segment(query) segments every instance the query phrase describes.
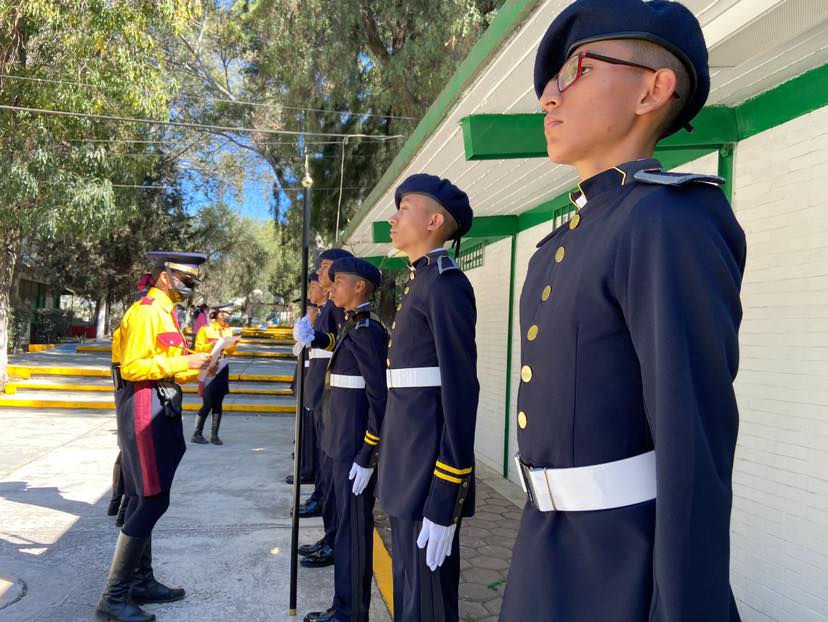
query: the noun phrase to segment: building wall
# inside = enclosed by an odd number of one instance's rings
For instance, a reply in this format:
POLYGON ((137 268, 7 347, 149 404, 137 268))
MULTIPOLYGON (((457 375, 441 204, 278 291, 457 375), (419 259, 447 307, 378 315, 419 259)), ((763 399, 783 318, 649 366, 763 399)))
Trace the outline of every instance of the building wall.
POLYGON ((478 411, 475 444, 476 458, 498 472, 502 472, 506 373, 506 354, 508 314, 508 292, 510 276, 511 238, 507 238, 485 247, 483 265, 465 272, 474 288, 477 305, 477 331, 478 377, 480 384, 480 401, 478 411))
POLYGON ((736 388, 741 420, 734 475, 734 498, 732 522, 732 582, 744 621, 828 621, 828 196, 824 180, 828 179, 828 106, 744 141, 737 146, 734 165, 734 209, 748 240, 747 266, 742 288, 743 318, 740 334, 741 358, 736 388))

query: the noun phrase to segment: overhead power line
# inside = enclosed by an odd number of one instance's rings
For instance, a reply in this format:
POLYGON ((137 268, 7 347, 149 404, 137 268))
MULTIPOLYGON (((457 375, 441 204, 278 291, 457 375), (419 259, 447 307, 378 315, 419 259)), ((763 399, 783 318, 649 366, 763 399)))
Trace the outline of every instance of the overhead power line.
POLYGON ((0 110, 5 110, 66 117, 70 117, 129 123, 139 123, 172 127, 178 127, 199 130, 210 130, 227 132, 256 133, 263 134, 347 138, 358 138, 382 142, 404 138, 401 134, 388 136, 356 133, 352 134, 344 133, 309 132, 281 129, 252 128, 229 126, 224 126, 174 121, 166 121, 129 117, 96 114, 9 105, 1 104, 0 110))
MULTIPOLYGON (((277 102, 270 103, 203 96, 184 92, 182 96, 207 102, 222 103, 244 106, 269 108, 278 107, 288 110, 306 111, 325 114, 348 115, 416 121, 415 117, 400 115, 388 115, 348 110, 328 110, 310 107, 284 105, 277 102)), ((106 90, 105 86, 76 81, 51 79, 0 73, 0 78, 5 78, 44 83, 69 85, 106 90)))

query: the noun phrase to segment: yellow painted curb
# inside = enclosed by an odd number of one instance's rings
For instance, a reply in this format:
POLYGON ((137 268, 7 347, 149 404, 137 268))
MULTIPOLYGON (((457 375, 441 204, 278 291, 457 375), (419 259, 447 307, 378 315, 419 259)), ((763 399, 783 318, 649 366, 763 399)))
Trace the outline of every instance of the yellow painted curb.
MULTIPOLYGON (((57 383, 24 383, 10 382, 6 385, 5 394, 15 394, 21 389, 65 391, 106 392, 111 392, 113 389, 111 385, 92 385, 57 383)), ((289 389, 255 389, 235 388, 231 387, 230 392, 231 395, 258 395, 289 396, 293 395, 293 391, 289 389)), ((193 386, 182 386, 183 393, 194 394, 198 392, 198 388, 193 386)))
POLYGON ((271 375, 241 374, 229 374, 229 380, 234 381, 272 382, 289 383, 293 381, 293 376, 271 375))
POLYGON ((45 400, 14 398, 8 399, 4 398, 0 400, 0 408, 7 407, 23 408, 56 409, 97 409, 110 410, 114 409, 114 401, 89 402, 85 401, 61 400, 45 400))
POLYGON ((32 382, 30 383, 11 383, 7 384, 7 389, 6 394, 11 393, 7 390, 11 385, 14 389, 13 394, 22 389, 66 391, 105 392, 112 392, 113 388, 111 385, 92 385, 57 383, 46 383, 32 382))
POLYGON ((391 558, 379 533, 375 529, 373 536, 373 567, 377 585, 392 617, 394 613, 392 563, 391 558))
POLYGON ((8 376, 13 377, 27 379, 31 378, 31 374, 40 375, 82 376, 97 377, 110 377, 111 374, 109 369, 84 368, 46 367, 23 365, 10 365, 8 368, 8 376))
POLYGON ((288 352, 236 352, 231 355, 231 357, 244 357, 267 358, 294 359, 297 358, 292 353, 288 352))
POLYGON ((33 353, 45 351, 55 348, 58 344, 28 344, 27 348, 29 353, 33 353))
MULTIPOLYGON (((15 398, 1 398, 0 403, 0 408, 8 407, 21 408, 56 409, 82 409, 111 410, 115 409, 114 400, 97 402, 87 401, 61 400, 46 400, 15 398)), ((280 413, 295 413, 295 407, 290 405, 248 404, 244 405, 229 405, 225 403, 224 408, 225 412, 280 413)), ((189 411, 197 411, 201 409, 201 404, 184 404, 183 409, 189 411)))
POLYGON ((77 346, 76 349, 77 352, 112 352, 112 346, 110 345, 108 346, 77 346))

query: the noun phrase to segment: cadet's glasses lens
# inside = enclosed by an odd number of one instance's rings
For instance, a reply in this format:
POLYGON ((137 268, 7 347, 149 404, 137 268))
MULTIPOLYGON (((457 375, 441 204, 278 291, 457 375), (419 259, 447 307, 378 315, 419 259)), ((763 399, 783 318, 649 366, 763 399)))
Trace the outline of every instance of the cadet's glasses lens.
POLYGON ((561 93, 574 83, 578 79, 580 72, 581 55, 579 54, 568 59, 561 68, 557 76, 557 85, 558 89, 561 93))

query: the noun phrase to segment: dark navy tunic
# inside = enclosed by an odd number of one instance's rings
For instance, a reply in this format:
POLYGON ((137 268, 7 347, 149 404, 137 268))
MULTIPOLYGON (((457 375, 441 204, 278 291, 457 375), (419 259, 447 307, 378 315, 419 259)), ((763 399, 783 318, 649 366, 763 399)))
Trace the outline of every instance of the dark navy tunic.
POLYGON ((474 513, 474 438, 479 391, 476 369, 475 325, 476 310, 473 290, 466 276, 457 267, 445 251, 441 249, 419 259, 411 266, 411 278, 405 287, 392 329, 386 364, 389 369, 426 368, 439 367, 441 386, 397 388, 390 385, 379 459, 377 494, 384 510, 391 516, 416 521, 425 517, 437 524, 448 525, 474 513))
MULTIPOLYGON (((313 326, 316 334, 310 348, 325 350, 332 352, 336 344, 336 337, 344 322, 344 310, 335 306, 332 300, 328 300, 322 307, 313 326)), ((326 358, 310 358, 305 380, 305 407, 321 414, 322 403, 326 369, 330 359, 326 358)))
POLYGON ((746 240, 722 191, 707 178, 660 173, 644 175, 640 172, 660 167, 656 160, 627 163, 582 182, 573 200, 586 204, 570 221, 542 240, 531 260, 520 300, 521 380, 518 396, 518 444, 524 462, 535 467, 561 468, 588 466, 632 457, 656 449, 657 500, 615 509, 577 512, 540 512, 527 502, 516 543, 500 620, 540 619, 567 622, 594 620, 617 622, 665 621, 710 622, 739 620, 729 585, 729 526, 731 503, 731 477, 738 423, 737 407, 732 384, 738 367, 738 330, 741 318, 739 293, 745 262, 746 240))
POLYGON ((322 449, 335 461, 355 462, 364 468, 373 467, 386 407, 387 390, 385 372, 385 363, 387 351, 387 333, 381 323, 370 316, 370 308, 366 304, 355 311, 344 326, 329 364, 325 382, 326 391, 323 424, 322 449), (355 381, 364 380, 364 388, 358 389, 335 386, 331 379, 332 375, 355 381))

